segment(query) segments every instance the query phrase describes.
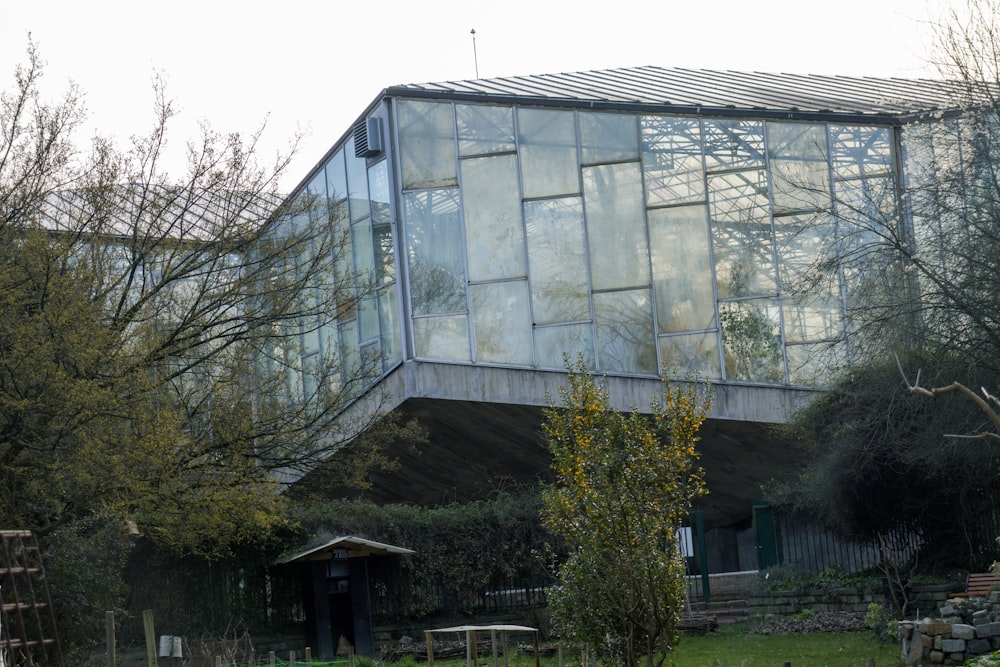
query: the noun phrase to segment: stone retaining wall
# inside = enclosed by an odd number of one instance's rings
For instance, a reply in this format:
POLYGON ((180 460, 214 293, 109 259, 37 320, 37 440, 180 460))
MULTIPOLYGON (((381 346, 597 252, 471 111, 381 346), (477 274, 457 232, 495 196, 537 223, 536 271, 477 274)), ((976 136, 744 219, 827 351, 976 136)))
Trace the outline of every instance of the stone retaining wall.
POLYGON ((926 618, 920 621, 900 621, 899 632, 902 647, 902 656, 906 664, 915 664, 921 661, 929 661, 935 664, 962 664, 970 658, 1000 649, 1000 592, 991 592, 988 598, 961 598, 949 599, 937 609, 936 619, 926 618))
POLYGON ((752 619, 762 621, 778 617, 792 616, 808 610, 816 612, 865 612, 872 602, 882 602, 882 596, 863 589, 847 587, 818 590, 794 591, 771 591, 754 593, 747 600, 748 613, 752 619))

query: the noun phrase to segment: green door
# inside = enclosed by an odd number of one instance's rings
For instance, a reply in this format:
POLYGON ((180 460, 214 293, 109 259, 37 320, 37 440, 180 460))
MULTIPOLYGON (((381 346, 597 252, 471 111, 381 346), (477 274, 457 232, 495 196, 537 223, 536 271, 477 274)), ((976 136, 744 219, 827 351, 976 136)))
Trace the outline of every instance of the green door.
POLYGON ((770 505, 764 501, 753 501, 752 506, 752 516, 756 545, 757 566, 760 571, 767 568, 781 563, 782 557, 778 528, 770 505))

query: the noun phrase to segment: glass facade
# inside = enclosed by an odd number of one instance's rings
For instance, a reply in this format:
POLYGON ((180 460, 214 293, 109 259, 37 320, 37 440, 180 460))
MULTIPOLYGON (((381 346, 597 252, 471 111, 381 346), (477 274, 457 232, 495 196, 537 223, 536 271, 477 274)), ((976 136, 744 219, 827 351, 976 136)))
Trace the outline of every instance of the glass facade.
POLYGON ((282 350, 294 372, 292 397, 309 393, 309 358, 335 355, 346 379, 363 367, 368 382, 407 359, 561 370, 577 356, 599 371, 626 375, 688 377, 761 384, 817 386, 850 361, 856 336, 850 325, 851 305, 868 298, 868 274, 856 258, 872 247, 878 226, 897 225, 896 168, 892 129, 813 122, 701 118, 404 99, 392 99, 381 108, 393 122, 386 128, 387 150, 372 158, 356 157, 351 138, 322 165, 300 195, 312 198, 342 239, 333 262, 339 283, 349 286, 330 323, 304 323, 297 344, 282 350))
POLYGON ((580 355, 597 370, 620 374, 690 376, 748 383, 816 385, 850 360, 849 308, 865 280, 844 258, 871 240, 871 218, 857 219, 876 208, 883 224, 896 225, 895 168, 891 129, 818 123, 703 118, 513 107, 398 99, 397 139, 409 290, 406 299, 416 359, 563 369, 568 357, 580 355))

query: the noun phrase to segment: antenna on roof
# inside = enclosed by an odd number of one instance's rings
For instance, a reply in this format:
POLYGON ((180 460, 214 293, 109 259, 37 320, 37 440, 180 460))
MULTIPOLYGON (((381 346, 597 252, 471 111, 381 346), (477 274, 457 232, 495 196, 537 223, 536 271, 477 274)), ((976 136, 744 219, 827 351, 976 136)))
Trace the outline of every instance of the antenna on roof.
POLYGON ((479 77, 478 64, 478 60, 476 48, 476 41, 475 36, 477 31, 473 28, 471 31, 473 47, 474 58, 475 70, 475 75, 477 80, 479 77))

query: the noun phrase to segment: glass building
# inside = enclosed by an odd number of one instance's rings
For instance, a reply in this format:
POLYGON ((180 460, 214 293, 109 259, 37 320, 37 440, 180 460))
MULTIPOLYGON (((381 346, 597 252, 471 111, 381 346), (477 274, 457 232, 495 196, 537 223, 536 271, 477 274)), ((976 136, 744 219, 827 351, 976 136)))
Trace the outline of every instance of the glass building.
MULTIPOLYGON (((299 368, 326 347, 341 350, 344 365, 373 363, 370 381, 375 386, 400 373, 393 404, 416 404, 437 414, 466 403, 543 406, 570 358, 623 383, 623 406, 633 386, 636 405, 644 405, 662 376, 711 380, 722 393, 715 414, 719 430, 746 450, 765 447, 769 436, 749 434, 755 425, 779 420, 867 350, 855 312, 897 289, 898 261, 877 251, 880 230, 912 234, 906 203, 909 134, 937 121, 955 102, 941 82, 760 74, 644 67, 613 70, 392 87, 385 89, 291 196, 316 200, 351 245, 342 258, 355 281, 376 288, 341 309, 335 323, 301 337, 299 368)), ((482 422, 464 434, 474 444, 482 422)), ((292 399, 303 389, 290 385, 292 399)), ((500 419, 496 431, 512 426, 500 419)))

